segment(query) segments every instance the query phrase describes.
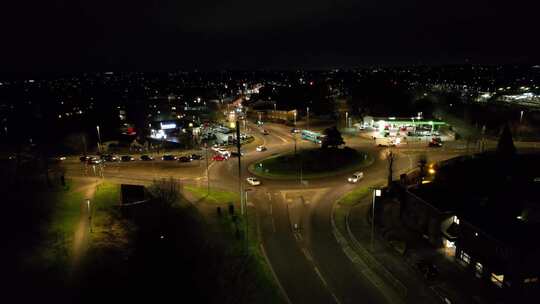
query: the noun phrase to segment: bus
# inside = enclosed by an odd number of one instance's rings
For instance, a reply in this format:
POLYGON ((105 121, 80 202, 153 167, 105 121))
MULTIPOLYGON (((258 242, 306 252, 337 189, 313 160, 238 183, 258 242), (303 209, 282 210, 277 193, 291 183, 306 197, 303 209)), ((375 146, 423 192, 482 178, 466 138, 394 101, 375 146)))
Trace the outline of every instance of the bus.
POLYGON ((302 130, 301 135, 302 139, 304 139, 312 142, 318 144, 322 144, 322 141, 324 137, 325 136, 319 133, 307 130, 302 130))

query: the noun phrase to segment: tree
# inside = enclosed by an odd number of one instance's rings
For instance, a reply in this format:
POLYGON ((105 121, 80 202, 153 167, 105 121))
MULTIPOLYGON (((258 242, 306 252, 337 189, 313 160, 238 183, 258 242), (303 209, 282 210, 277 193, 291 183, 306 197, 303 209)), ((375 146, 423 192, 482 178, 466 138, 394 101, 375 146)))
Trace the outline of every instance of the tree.
POLYGON ((159 204, 165 207, 169 207, 176 203, 181 196, 180 193, 180 187, 179 183, 172 178, 168 179, 155 180, 149 187, 148 190, 150 194, 154 197, 159 204))
POLYGON ((497 146, 497 154, 502 157, 505 158, 512 158, 516 153, 516 149, 514 145, 511 132, 509 127, 508 124, 505 124, 501 132, 497 146))
POLYGON ((335 125, 334 127, 328 128, 323 131, 323 133, 325 136, 322 141, 322 148, 337 148, 340 146, 345 144, 345 143, 339 131, 335 125))

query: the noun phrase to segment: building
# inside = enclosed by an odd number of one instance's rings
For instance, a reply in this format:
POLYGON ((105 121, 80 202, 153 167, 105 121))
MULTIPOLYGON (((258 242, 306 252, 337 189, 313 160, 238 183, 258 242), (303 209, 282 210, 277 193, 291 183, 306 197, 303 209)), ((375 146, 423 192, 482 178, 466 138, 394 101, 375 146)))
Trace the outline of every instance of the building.
POLYGON ((536 169, 540 164, 540 157, 536 155, 520 155, 514 160, 503 160, 494 155, 486 155, 479 157, 461 157, 435 168, 441 176, 428 183, 411 185, 402 184, 397 193, 400 211, 400 220, 406 229, 429 241, 436 248, 445 248, 445 252, 473 276, 488 283, 505 295, 520 296, 540 293, 540 245, 537 241, 540 230, 540 189, 536 169), (512 162, 512 166, 498 166, 502 161, 512 162))

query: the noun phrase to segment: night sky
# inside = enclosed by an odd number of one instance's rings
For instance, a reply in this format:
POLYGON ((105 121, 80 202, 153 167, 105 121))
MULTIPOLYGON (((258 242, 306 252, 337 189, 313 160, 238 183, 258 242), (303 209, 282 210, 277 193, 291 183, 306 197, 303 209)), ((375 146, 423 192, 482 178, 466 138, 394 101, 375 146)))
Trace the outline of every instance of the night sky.
POLYGON ((465 0, 442 1, 382 0, 200 0, 193 1, 61 0, 22 1, 2 7, 0 11, 0 67, 3 72, 46 72, 112 70, 166 71, 178 69, 265 68, 305 67, 310 68, 343 67, 354 65, 389 64, 499 63, 517 62, 538 63, 540 52, 538 11, 534 6, 534 1, 515 0, 511 1, 465 0))

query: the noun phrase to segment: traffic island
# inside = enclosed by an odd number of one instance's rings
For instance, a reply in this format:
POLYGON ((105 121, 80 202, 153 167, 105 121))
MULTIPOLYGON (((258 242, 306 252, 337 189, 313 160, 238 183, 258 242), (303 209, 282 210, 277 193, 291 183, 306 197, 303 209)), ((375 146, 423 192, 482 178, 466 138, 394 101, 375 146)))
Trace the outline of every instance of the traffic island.
POLYGON ((248 167, 249 172, 257 176, 269 179, 287 180, 304 179, 312 179, 321 178, 339 175, 362 169, 369 166, 373 163, 373 158, 370 154, 347 147, 342 149, 330 148, 322 149, 324 148, 304 150, 293 153, 279 154, 250 164, 248 167))

